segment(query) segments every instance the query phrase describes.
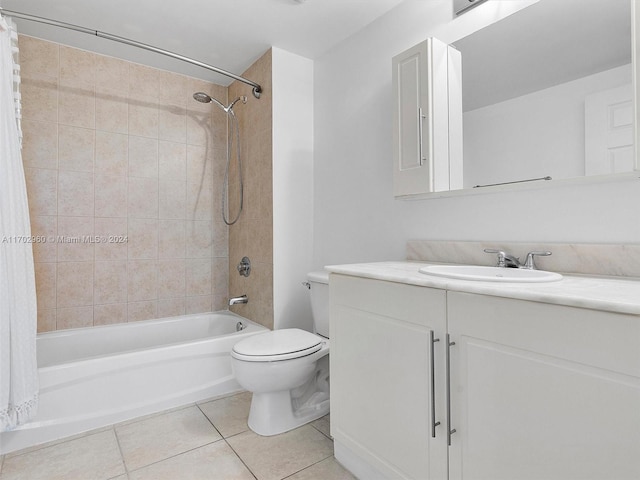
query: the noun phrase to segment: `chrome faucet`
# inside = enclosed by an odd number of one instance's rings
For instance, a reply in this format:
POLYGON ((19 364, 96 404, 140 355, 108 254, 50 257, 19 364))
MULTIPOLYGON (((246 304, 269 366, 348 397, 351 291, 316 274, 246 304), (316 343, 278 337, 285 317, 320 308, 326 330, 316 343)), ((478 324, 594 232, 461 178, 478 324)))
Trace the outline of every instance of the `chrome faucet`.
POLYGON ((548 251, 534 251, 528 253, 524 264, 520 262, 519 258, 506 253, 502 250, 494 249, 484 249, 485 253, 497 254, 497 264, 496 266, 504 268, 520 268, 533 270, 537 269, 534 259, 534 256, 550 256, 552 253, 548 251))
POLYGON ((494 249, 484 249, 484 253, 490 253, 497 254, 497 266, 503 268, 520 268, 521 264, 518 257, 515 257, 507 253, 502 250, 494 249))
POLYGON ((233 297, 229 299, 229 306, 235 305, 238 304, 247 304, 248 302, 248 298, 246 294, 238 297, 233 297))

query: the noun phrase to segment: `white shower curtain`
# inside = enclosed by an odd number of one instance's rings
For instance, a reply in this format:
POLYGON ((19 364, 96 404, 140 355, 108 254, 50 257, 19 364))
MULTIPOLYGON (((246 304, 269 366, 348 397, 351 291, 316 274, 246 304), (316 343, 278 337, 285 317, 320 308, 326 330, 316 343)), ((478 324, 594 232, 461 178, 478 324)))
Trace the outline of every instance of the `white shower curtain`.
POLYGON ((7 18, 0 17, 0 431, 10 430, 29 420, 36 411, 38 395, 38 381, 35 342, 37 326, 37 315, 35 279, 28 205, 24 172, 21 157, 19 70, 17 59, 17 33, 7 18))

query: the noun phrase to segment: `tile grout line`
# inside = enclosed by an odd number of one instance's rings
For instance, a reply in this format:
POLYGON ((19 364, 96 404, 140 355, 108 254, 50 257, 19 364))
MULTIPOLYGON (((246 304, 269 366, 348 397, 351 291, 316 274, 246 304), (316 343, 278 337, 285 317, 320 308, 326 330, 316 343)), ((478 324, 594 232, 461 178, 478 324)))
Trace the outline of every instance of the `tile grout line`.
POLYGON ((198 409, 200 412, 214 429, 215 429, 218 434, 220 435, 221 439, 224 439, 224 437, 217 427, 216 427, 212 421, 206 414, 202 409, 198 403, 195 404, 195 405, 198 409))
POLYGON ((281 478, 280 480, 286 480, 286 479, 291 477, 320 463, 330 458, 333 458, 333 454, 330 455, 303 468, 286 476, 281 478))
POLYGON ((127 475, 143 470, 149 467, 180 456, 185 454, 199 449, 219 442, 224 439, 221 439, 206 443, 190 449, 180 452, 174 454, 145 465, 139 467, 132 470, 131 471, 127 470, 127 475))
POLYGON ((164 415, 180 411, 191 407, 195 405, 195 403, 188 403, 190 404, 181 405, 176 407, 172 407, 167 409, 154 412, 125 420, 115 423, 111 425, 115 428, 120 426, 121 427, 130 425, 144 421, 150 419, 164 415))
MULTIPOLYGON (((202 410, 197 403, 193 403, 186 406, 168 410, 171 411, 177 411, 196 406, 205 418, 213 427, 220 436, 219 439, 209 442, 203 444, 174 454, 145 465, 141 466, 130 471, 127 467, 125 462, 125 467, 127 474, 132 473, 162 462, 185 454, 224 440, 224 438, 220 432, 202 410)), ((156 415, 153 414, 148 417, 150 418, 164 414, 161 412, 156 415)), ((133 421, 130 423, 126 423, 125 425, 136 423, 138 421, 133 421)), ((124 454, 123 456, 123 462, 124 460, 124 454)))
POLYGON ((96 428, 88 431, 52 440, 20 449, 4 454, 5 458, 22 456, 53 447, 86 437, 106 432, 114 425, 104 425, 106 426, 96 428))
MULTIPOLYGON (((257 480, 257 477, 251 469, 245 462, 242 458, 229 443, 227 440, 218 429, 211 420, 202 409, 199 404, 196 403, 196 405, 205 417, 214 428, 220 434, 221 438, 227 445, 241 462, 245 467, 250 474, 257 480)), ((236 434, 229 437, 230 438, 240 434, 236 434)), ((229 397, 236 396, 234 395, 230 395, 229 397)), ((222 398, 227 398, 226 396, 222 398)), ((239 433, 244 433, 243 431, 239 433)))
POLYGON ((121 444, 120 443, 119 437, 116 430, 116 424, 112 425, 112 430, 115 437, 118 448, 120 455, 127 479, 129 478, 129 470, 127 466, 121 444))
MULTIPOLYGON (((254 473, 240 456, 233 448, 211 420, 202 409, 199 404, 195 404, 209 422, 220 435, 222 439, 232 451, 245 467, 253 477, 257 480, 257 476, 254 473)), ((243 433, 245 432, 240 432, 243 433)), ((231 435, 234 436, 236 435, 231 435)))
MULTIPOLYGON (((9 457, 21 456, 52 447, 78 439, 105 432, 111 429, 115 431, 118 426, 125 426, 137 423, 141 421, 188 408, 198 405, 195 402, 151 413, 119 422, 110 424, 92 429, 87 431, 35 445, 4 454, 0 455, 0 471, 1 471, 5 460, 9 457)), ((118 445, 121 451, 118 437, 116 432, 116 437, 118 440, 118 445)), ((220 398, 227 398, 226 395, 220 398)), ((206 415, 205 416, 210 423, 210 421, 206 415)), ((216 399, 207 401, 215 401, 216 399)))
POLYGON ((130 471, 126 464, 122 450, 116 430, 117 425, 125 426, 134 424, 144 420, 160 416, 169 413, 180 411, 195 406, 204 416, 209 423, 211 423, 210 419, 201 410, 197 403, 192 403, 187 405, 174 408, 152 414, 127 421, 112 425, 118 444, 127 476, 131 473, 164 461, 198 449, 211 444, 218 442, 224 438, 213 424, 212 425, 216 431, 220 435, 220 439, 205 443, 196 447, 177 453, 132 470, 130 471))
POLYGON ((333 442, 333 438, 329 435, 328 435, 317 427, 315 426, 314 422, 311 422, 311 426, 313 427, 322 434, 326 437, 333 442))
POLYGON ((236 456, 255 479, 258 480, 257 476, 251 469, 244 460, 233 447, 234 446, 230 445, 226 438, 223 437, 223 439, 236 456))

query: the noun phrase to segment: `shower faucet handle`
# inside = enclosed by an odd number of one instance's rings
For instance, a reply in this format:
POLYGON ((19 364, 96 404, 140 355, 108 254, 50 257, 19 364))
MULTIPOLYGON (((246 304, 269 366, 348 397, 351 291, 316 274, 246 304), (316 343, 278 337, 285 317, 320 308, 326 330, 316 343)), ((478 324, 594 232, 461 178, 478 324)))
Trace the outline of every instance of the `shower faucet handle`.
POLYGON ((237 266, 237 269, 239 273, 239 275, 246 277, 250 276, 251 270, 251 263, 249 258, 245 256, 242 259, 237 266))

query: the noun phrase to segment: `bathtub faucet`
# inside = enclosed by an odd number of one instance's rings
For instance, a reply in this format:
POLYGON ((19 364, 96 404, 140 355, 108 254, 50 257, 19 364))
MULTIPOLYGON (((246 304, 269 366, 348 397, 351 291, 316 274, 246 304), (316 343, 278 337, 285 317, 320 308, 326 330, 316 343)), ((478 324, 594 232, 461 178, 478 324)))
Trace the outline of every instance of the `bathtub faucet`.
POLYGON ((246 294, 238 297, 233 297, 229 299, 229 306, 235 305, 238 304, 247 304, 248 302, 248 298, 246 294))

